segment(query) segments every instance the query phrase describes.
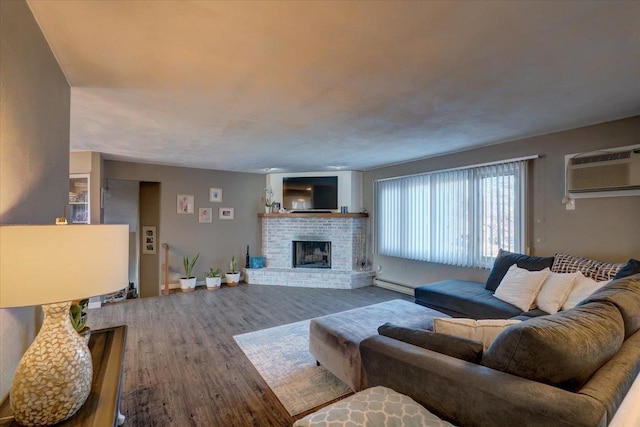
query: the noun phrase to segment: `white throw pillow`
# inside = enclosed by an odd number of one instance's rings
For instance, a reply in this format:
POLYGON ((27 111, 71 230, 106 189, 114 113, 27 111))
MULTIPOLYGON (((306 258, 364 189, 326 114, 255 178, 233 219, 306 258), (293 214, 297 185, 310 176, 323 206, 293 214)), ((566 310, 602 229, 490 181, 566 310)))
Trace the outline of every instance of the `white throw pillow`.
POLYGON ((550 272, 549 268, 539 271, 530 271, 520 268, 514 263, 506 273, 495 292, 494 296, 499 299, 515 306, 526 312, 533 308, 536 297, 543 283, 550 272))
POLYGON ((580 302, 612 280, 608 280, 599 282, 585 276, 578 270, 578 275, 574 281, 574 285, 565 302, 563 303, 562 310, 565 310, 573 308, 580 302))
POLYGON ((477 320, 462 318, 434 318, 433 325, 434 332, 480 341, 483 343, 484 350, 486 350, 500 333, 509 326, 522 322, 519 320, 492 319, 477 320))
POLYGON ((567 299, 573 288, 574 282, 578 276, 579 272, 571 273, 555 273, 551 272, 544 281, 541 289, 536 298, 536 304, 538 308, 550 314, 558 312, 567 299))

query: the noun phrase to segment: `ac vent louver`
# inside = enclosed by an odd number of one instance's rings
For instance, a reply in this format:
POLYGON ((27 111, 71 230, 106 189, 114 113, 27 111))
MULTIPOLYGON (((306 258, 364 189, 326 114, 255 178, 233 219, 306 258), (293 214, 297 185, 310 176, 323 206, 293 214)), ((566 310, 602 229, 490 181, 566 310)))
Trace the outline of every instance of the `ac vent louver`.
POLYGON ((640 153, 629 150, 624 151, 582 156, 570 159, 567 172, 569 192, 577 193, 607 191, 640 189, 640 153))

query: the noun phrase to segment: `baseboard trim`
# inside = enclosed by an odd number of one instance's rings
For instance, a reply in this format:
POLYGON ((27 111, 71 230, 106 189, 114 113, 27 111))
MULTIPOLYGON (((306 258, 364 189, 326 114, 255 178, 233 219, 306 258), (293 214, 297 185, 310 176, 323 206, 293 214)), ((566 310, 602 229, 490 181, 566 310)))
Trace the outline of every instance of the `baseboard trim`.
POLYGON ((407 285, 378 278, 374 278, 374 286, 376 286, 394 291, 413 296, 414 294, 414 288, 407 285))

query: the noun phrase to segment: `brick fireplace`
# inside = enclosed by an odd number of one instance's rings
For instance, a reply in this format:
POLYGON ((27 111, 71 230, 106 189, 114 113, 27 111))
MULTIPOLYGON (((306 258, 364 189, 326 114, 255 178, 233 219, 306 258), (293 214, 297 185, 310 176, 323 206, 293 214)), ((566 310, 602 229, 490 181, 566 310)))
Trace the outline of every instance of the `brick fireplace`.
POLYGON ((372 285, 373 272, 367 271, 359 271, 360 262, 365 255, 365 239, 368 214, 289 213, 289 214, 259 214, 262 222, 262 255, 265 259, 265 269, 246 269, 245 280, 251 284, 330 288, 350 289, 372 285), (303 266, 294 267, 294 250, 300 252, 300 248, 295 249, 294 242, 317 242, 304 257, 303 266))

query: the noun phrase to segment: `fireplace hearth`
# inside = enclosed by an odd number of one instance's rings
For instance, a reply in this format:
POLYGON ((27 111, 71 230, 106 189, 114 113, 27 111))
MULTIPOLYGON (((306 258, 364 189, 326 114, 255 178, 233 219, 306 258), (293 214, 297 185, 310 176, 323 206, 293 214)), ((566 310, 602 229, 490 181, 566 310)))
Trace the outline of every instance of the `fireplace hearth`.
POLYGON ((304 241, 294 240, 292 243, 292 268, 306 268, 331 269, 331 241, 304 241))

